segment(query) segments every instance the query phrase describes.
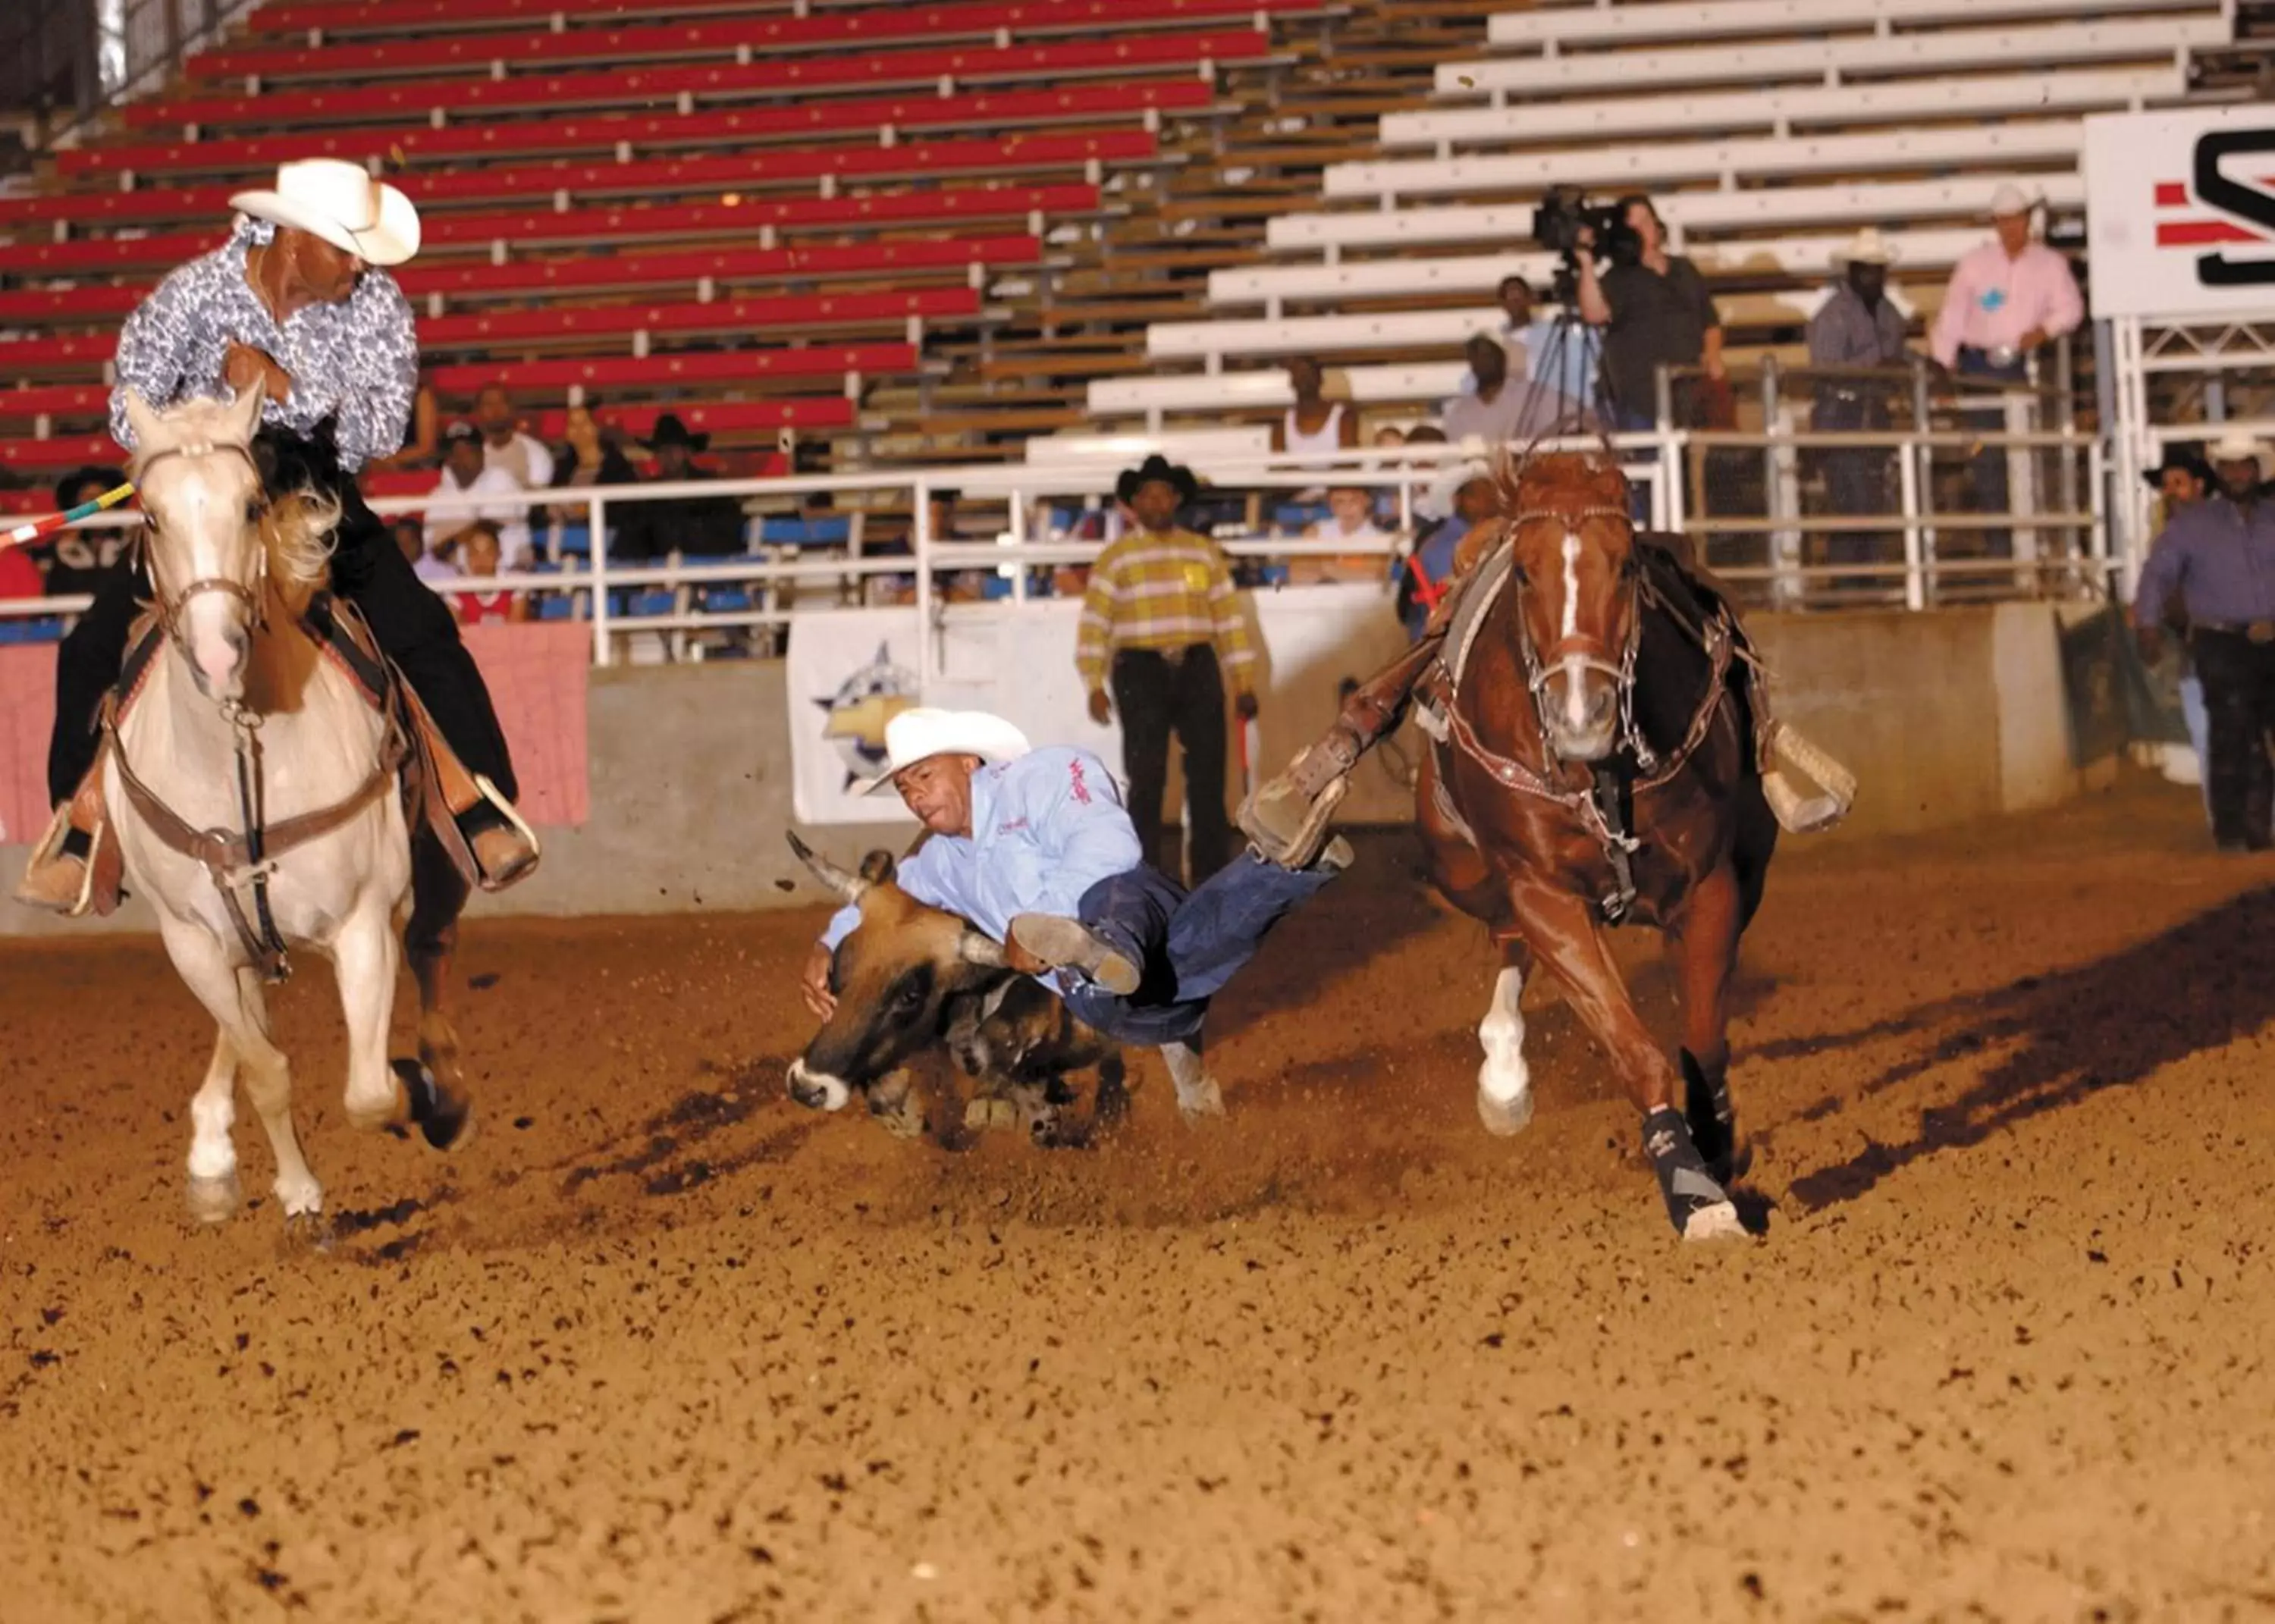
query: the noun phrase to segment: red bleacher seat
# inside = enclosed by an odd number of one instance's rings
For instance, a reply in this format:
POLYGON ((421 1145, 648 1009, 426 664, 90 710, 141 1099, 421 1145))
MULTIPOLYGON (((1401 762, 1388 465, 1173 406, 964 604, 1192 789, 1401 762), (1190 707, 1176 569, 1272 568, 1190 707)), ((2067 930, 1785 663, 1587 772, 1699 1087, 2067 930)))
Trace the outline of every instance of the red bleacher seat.
POLYGON ((821 345, 771 350, 684 352, 639 358, 608 357, 450 365, 429 369, 427 380, 442 397, 469 399, 483 387, 504 376, 517 389, 537 395, 577 387, 597 391, 674 389, 704 384, 744 385, 764 380, 819 377, 835 374, 887 374, 913 371, 918 356, 915 347, 905 344, 840 346, 821 345))
MULTIPOLYGON (((669 305, 625 305, 578 309, 572 323, 565 323, 559 310, 546 308, 462 314, 419 323, 421 349, 465 349, 501 344, 532 344, 586 342, 638 334, 745 334, 788 329, 886 326, 906 321, 978 316, 981 306, 978 293, 971 289, 949 288, 908 291, 748 298, 669 305)), ((0 374, 15 346, 0 344, 0 374)))
POLYGON ((378 7, 366 0, 285 0, 255 7, 245 20, 251 32, 262 34, 320 33, 342 35, 427 33, 439 28, 488 26, 521 19, 546 26, 556 13, 587 23, 627 20, 642 17, 796 10, 800 0, 395 0, 378 7))
MULTIPOLYGON (((440 480, 437 472, 431 469, 367 470, 359 477, 359 487, 367 499, 374 502, 407 498, 424 498, 433 495, 440 480)), ((737 479, 781 478, 790 473, 789 459, 772 451, 762 455, 739 452, 716 458, 705 458, 707 463, 715 462, 721 473, 737 479)), ((22 510, 43 512, 52 510, 51 498, 22 510)), ((684 421, 691 409, 680 409, 684 421)))
POLYGON ((887 4, 796 15, 783 13, 624 27, 532 28, 483 34, 441 34, 360 43, 289 46, 266 45, 200 52, 189 59, 185 69, 193 79, 356 78, 391 74, 492 73, 504 67, 677 61, 725 56, 745 61, 753 54, 1028 37, 1128 27, 1149 31, 1206 24, 1234 17, 1319 10, 1318 0, 983 0, 978 4, 927 5, 887 4))
MULTIPOLYGON (((624 194, 648 199, 689 193, 802 186, 825 177, 854 182, 1081 169, 1095 163, 1145 161, 1157 155, 1156 137, 1147 131, 1130 130, 1107 132, 1022 134, 995 140, 776 149, 737 155, 579 164, 558 163, 483 167, 426 175, 408 187, 423 213, 453 208, 569 197, 587 202, 624 194)), ((37 195, 0 200, 0 227, 26 221, 88 223, 224 215, 236 185, 37 195)))
POLYGON ((98 420, 107 416, 110 390, 106 385, 67 384, 0 390, 0 422, 28 422, 42 417, 98 420))
MULTIPOLYGON (((18 471, 55 472, 64 471, 90 464, 118 464, 125 455, 107 433, 41 439, 0 440, 0 465, 18 471)), ((52 498, 42 502, 40 510, 53 510, 52 498)))
POLYGON ((1239 31, 1130 35, 1100 42, 966 48, 571 73, 535 73, 483 79, 430 80, 329 89, 131 102, 123 110, 127 123, 137 127, 253 125, 286 129, 326 123, 368 123, 518 110, 556 113, 579 107, 628 107, 692 98, 782 98, 835 93, 1132 74, 1263 59, 1272 52, 1268 34, 1253 28, 1239 31))
POLYGON ((393 125, 269 136, 69 148, 54 154, 61 174, 255 174, 289 160, 320 155, 393 162, 416 181, 417 167, 466 159, 672 150, 716 145, 789 140, 854 131, 899 132, 994 130, 1072 123, 1096 125, 1150 113, 1205 110, 1217 99, 1213 87, 1198 78, 964 95, 915 94, 716 110, 687 113, 607 113, 562 120, 491 121, 469 125, 393 125))

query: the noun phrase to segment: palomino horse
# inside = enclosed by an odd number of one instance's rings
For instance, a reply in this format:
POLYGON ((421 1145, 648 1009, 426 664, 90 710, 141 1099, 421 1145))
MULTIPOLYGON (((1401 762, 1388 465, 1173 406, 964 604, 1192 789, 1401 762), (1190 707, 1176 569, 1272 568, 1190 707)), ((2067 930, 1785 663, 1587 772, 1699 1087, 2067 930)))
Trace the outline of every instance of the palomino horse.
POLYGON ((158 414, 130 394, 126 409, 139 444, 132 471, 149 522, 147 556, 157 622, 166 638, 115 727, 105 764, 105 804, 131 886, 153 902, 170 959, 218 1026, 211 1062, 193 1100, 188 1191, 194 1215, 218 1223, 238 1206, 232 1088, 240 1068, 276 1158, 275 1192, 288 1220, 314 1220, 323 1193, 303 1155, 291 1114, 288 1061, 271 1040, 263 979, 282 977, 285 944, 308 947, 333 959, 349 1036, 345 1111, 358 1127, 380 1127, 408 1111, 438 1148, 457 1140, 468 1118, 458 1076, 457 1037, 442 1001, 465 887, 439 851, 414 853, 397 782, 403 753, 395 725, 303 627, 326 573, 336 504, 307 494, 268 502, 252 444, 262 402, 256 388, 229 405, 193 400, 158 414), (412 890, 415 865, 420 894, 408 932, 421 996, 420 1048, 427 1069, 389 1064, 388 1037, 400 957, 394 918, 412 890))
POLYGON ((1753 707, 1733 672, 1745 653, 1722 607, 1697 593, 1665 547, 1633 534, 1625 480, 1610 460, 1563 452, 1533 457, 1499 474, 1500 557, 1488 556, 1448 638, 1447 661, 1455 677, 1440 742, 1426 755, 1417 809, 1438 887, 1491 928, 1503 955, 1491 1008, 1481 1025, 1480 1115, 1495 1132, 1515 1133, 1531 1114, 1519 994, 1535 962, 1545 962, 1611 1060, 1644 1121, 1644 1142, 1677 1231, 1694 1240, 1742 1233, 1725 1186, 1742 1167, 1726 1083, 1727 992, 1741 934, 1757 907, 1778 831, 1756 765, 1753 707), (1684 1010, 1682 1074, 1638 1019, 1606 942, 1606 925, 1630 918, 1662 927, 1675 948, 1684 1010))

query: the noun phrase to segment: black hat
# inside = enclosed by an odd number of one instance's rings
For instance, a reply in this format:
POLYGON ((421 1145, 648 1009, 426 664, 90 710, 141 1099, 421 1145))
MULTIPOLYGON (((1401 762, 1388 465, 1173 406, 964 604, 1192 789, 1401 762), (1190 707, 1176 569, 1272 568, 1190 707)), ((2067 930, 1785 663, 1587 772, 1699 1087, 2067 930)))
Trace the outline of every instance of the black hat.
POLYGON ((1125 503, 1130 502, 1143 486, 1157 481, 1168 484, 1175 489, 1181 504, 1192 502, 1198 493, 1198 481, 1189 468, 1169 463, 1165 457, 1156 453, 1150 456, 1137 468, 1125 471, 1119 478, 1116 487, 1117 499, 1125 503))
POLYGON ((640 442, 651 450, 668 445, 677 445, 698 453, 708 448, 712 437, 707 433, 692 433, 676 413, 665 412, 657 417, 651 436, 640 442))
POLYGON ((72 499, 78 492, 91 483, 96 486, 98 493, 107 492, 125 482, 126 475, 118 468, 89 465, 81 466, 58 481, 55 487, 54 499, 57 511, 64 511, 78 504, 72 499))
POLYGON ((2216 482, 2211 467, 2200 454, 2168 446, 2159 465, 2142 471, 2143 480, 2152 489, 2160 489, 2164 473, 2175 469, 2188 472, 2207 487, 2216 482))

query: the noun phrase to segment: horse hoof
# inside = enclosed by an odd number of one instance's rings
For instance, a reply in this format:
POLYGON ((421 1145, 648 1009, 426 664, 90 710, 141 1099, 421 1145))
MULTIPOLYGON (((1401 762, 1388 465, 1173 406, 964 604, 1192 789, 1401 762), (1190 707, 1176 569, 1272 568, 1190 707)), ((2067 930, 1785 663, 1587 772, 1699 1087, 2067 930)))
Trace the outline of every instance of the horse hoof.
POLYGON ((320 1211, 287 1214, 283 1238, 283 1249, 288 1252, 310 1252, 327 1255, 333 1249, 334 1236, 331 1224, 320 1211))
POLYGON ((1682 1239, 1687 1243, 1716 1241, 1744 1238, 1746 1233, 1735 1205, 1727 1200, 1699 1206, 1688 1215, 1682 1232, 1682 1239))
POLYGON ((185 1192, 192 1219, 203 1225, 224 1224, 237 1213, 242 1204, 242 1190, 236 1171, 215 1178, 189 1177, 185 1192))
POLYGON ((428 1145, 439 1152, 462 1148, 472 1137, 472 1104, 441 1083, 427 1067, 413 1060, 397 1059, 392 1067, 404 1088, 411 1120, 417 1125, 428 1145))
POLYGON ((1212 1077, 1206 1077, 1189 1091, 1180 1090, 1177 1107, 1184 1120, 1190 1123, 1206 1118, 1220 1117, 1226 1114, 1220 1084, 1212 1077))
POLYGON ((964 1114, 964 1125, 969 1131, 989 1132, 1015 1129, 1019 1123, 1017 1107, 1010 1100, 992 1097, 979 1097, 968 1101, 964 1114))
POLYGON ((1488 1132, 1498 1137, 1513 1137, 1528 1126, 1533 1115, 1533 1099, 1529 1089, 1508 1099, 1501 1099, 1480 1088, 1477 1096, 1477 1107, 1481 1122, 1488 1132))

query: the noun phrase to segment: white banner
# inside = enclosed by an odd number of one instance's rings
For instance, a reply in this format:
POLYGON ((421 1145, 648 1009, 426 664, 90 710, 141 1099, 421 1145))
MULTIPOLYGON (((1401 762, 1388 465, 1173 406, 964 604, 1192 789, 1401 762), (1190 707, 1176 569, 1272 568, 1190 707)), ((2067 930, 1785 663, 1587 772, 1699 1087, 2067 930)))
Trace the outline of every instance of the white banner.
MULTIPOLYGON (((1092 723, 1074 658, 1079 599, 951 605, 934 640, 934 670, 919 672, 914 608, 860 609, 801 616, 792 625, 787 660, 795 816, 805 825, 879 823, 907 820, 896 796, 859 797, 857 783, 882 768, 884 724, 898 711, 917 704, 990 711, 1015 722, 1037 744, 1074 744, 1092 750, 1119 771, 1122 757, 1118 728, 1092 723)), ((1349 584, 1281 588, 1251 598, 1251 630, 1259 635, 1266 678, 1261 685, 1265 726, 1263 773, 1274 770, 1333 719, 1342 678, 1364 679, 1403 646, 1387 587, 1349 584)), ((1240 729, 1232 728, 1232 798, 1241 796, 1240 729)), ((1182 794, 1172 774, 1172 806, 1182 794)))
POLYGON ((2097 116, 2086 120, 2085 162, 2092 313, 2097 317, 2133 316, 2177 320, 2196 316, 2275 314, 2275 106, 2261 103, 2181 111, 2097 116))

